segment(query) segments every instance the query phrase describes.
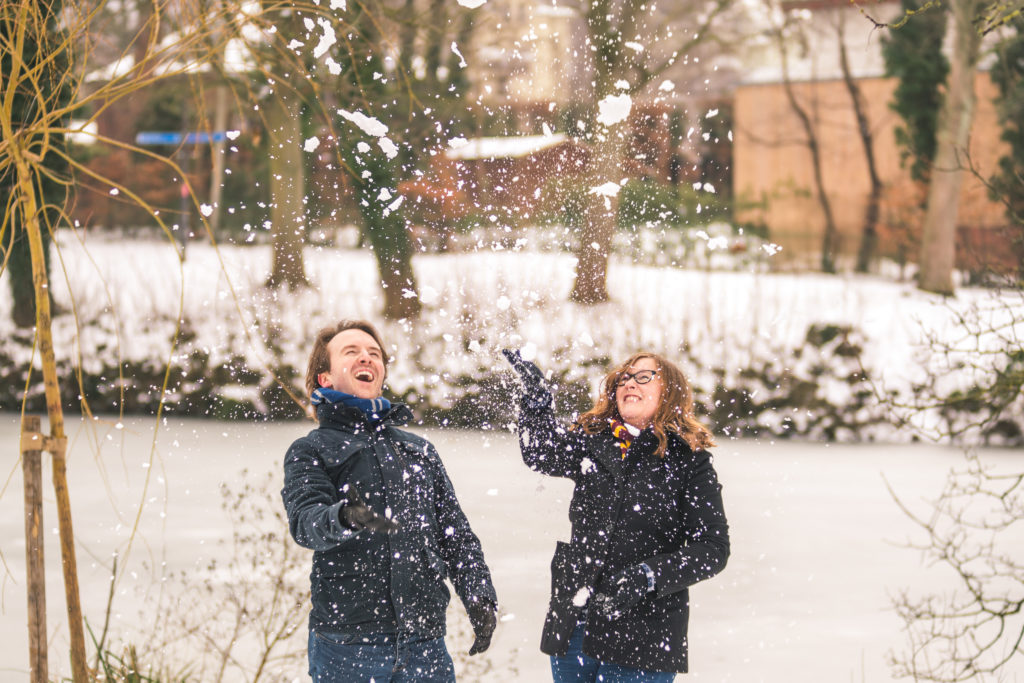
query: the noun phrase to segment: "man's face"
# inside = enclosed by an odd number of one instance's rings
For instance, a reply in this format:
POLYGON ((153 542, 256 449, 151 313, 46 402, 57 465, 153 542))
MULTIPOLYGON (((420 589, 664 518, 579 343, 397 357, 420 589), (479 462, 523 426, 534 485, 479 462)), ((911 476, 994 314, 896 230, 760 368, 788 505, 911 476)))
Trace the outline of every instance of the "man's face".
POLYGON ((330 367, 329 371, 320 373, 317 378, 322 387, 330 388, 365 399, 373 399, 381 396, 385 372, 383 358, 383 351, 371 335, 360 329, 347 329, 334 336, 327 345, 330 367))

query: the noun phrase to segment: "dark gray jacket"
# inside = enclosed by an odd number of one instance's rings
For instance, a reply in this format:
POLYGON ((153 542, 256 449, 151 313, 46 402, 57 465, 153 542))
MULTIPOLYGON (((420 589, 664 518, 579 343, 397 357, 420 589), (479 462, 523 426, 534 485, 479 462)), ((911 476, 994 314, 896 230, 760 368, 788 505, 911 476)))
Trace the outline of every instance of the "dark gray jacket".
POLYGON ((573 479, 575 486, 569 510, 572 531, 570 543, 558 542, 551 564, 551 597, 542 637, 541 651, 554 655, 565 655, 571 634, 580 621, 585 621, 583 652, 600 661, 647 670, 686 673, 687 665, 688 587, 723 570, 729 554, 729 534, 718 480, 708 451, 693 452, 683 439, 671 433, 665 458, 656 455, 657 439, 649 428, 635 438, 624 461, 609 429, 591 435, 562 428, 548 410, 524 411, 520 419, 520 440, 523 462, 540 473, 573 479), (598 592, 613 593, 609 581, 618 571, 645 562, 655 573, 656 589, 615 621, 587 608, 587 595, 598 592))
POLYGON ((434 446, 425 439, 398 428, 413 416, 404 404, 395 404, 379 423, 371 426, 361 411, 338 403, 319 405, 316 412, 321 426, 293 443, 285 456, 283 498, 294 540, 313 551, 310 629, 340 633, 414 633, 431 638, 445 635, 445 612, 451 595, 443 580, 450 580, 464 604, 484 600, 496 605, 496 596, 479 541, 472 531, 434 446), (376 512, 389 511, 401 528, 393 534, 351 530, 339 522, 343 485, 353 483, 376 512))

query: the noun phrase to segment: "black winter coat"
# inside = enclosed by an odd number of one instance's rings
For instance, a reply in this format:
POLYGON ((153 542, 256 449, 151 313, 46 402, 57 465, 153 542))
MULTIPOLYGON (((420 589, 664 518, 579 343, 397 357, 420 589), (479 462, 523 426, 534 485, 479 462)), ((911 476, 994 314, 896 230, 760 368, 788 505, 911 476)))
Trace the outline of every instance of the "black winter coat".
POLYGON ((360 410, 339 403, 319 405, 316 412, 321 426, 293 443, 285 456, 283 498, 293 538, 301 545, 314 550, 311 583, 310 630, 340 633, 414 633, 431 638, 445 635, 445 611, 451 595, 443 580, 449 578, 464 604, 484 600, 496 605, 496 596, 481 546, 457 500, 451 483, 432 443, 397 427, 409 421, 411 413, 404 404, 395 404, 379 423, 371 426, 360 410), (343 487, 348 483, 354 484, 372 508, 382 514, 388 510, 401 527, 394 534, 351 530, 339 522, 343 487))
POLYGON ((523 461, 537 472, 573 479, 575 487, 569 511, 572 528, 571 543, 558 542, 551 564, 551 596, 540 648, 547 654, 563 656, 576 625, 585 621, 584 653, 600 661, 647 670, 686 673, 687 665, 688 587, 723 570, 729 554, 729 538, 718 479, 708 451, 693 452, 683 439, 671 433, 664 459, 656 455, 657 439, 649 428, 635 437, 624 460, 609 428, 593 435, 561 428, 549 410, 521 414, 520 442, 523 461), (593 610, 586 609, 588 595, 615 592, 607 583, 617 572, 640 563, 647 563, 656 576, 656 589, 615 621, 593 610))

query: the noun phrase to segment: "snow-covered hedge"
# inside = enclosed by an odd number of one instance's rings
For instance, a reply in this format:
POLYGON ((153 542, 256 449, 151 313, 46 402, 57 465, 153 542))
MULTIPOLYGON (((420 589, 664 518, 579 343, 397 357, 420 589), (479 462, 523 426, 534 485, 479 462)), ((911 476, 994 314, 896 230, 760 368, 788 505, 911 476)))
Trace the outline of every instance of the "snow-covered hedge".
MULTIPOLYGON (((505 429, 515 417, 514 385, 500 348, 525 348, 559 387, 558 407, 567 414, 589 407, 605 369, 642 348, 676 359, 691 379, 701 411, 720 437, 800 437, 825 440, 907 440, 922 430, 955 431, 987 415, 977 398, 996 374, 1020 372, 1005 336, 979 328, 971 338, 964 325, 967 311, 990 310, 981 327, 1009 324, 1019 334, 1024 315, 1020 296, 968 290, 952 303, 931 299, 907 285, 874 278, 752 272, 713 272, 639 266, 621 259, 610 263, 611 303, 585 307, 567 303, 574 263, 570 255, 529 250, 528 240, 517 250, 418 256, 414 261, 424 313, 417 322, 380 320, 381 294, 371 254, 351 249, 309 247, 305 266, 313 287, 303 290, 270 292, 261 287, 270 261, 268 247, 191 247, 182 265, 167 244, 93 240, 80 243, 64 234, 53 289, 56 303, 66 311, 54 324, 64 399, 74 407, 84 395, 93 413, 153 413, 161 402, 174 414, 242 419, 301 418, 302 384, 310 341, 318 328, 341 318, 368 318, 380 326, 392 357, 387 388, 392 396, 407 401, 425 423, 505 429), (928 395, 975 397, 937 408, 926 404, 928 395), (979 347, 993 352, 984 363, 966 362, 979 347), (918 430, 896 429, 900 423, 913 423, 918 430)), ((0 410, 19 410, 27 386, 29 410, 43 411, 43 388, 31 336, 10 327, 8 298, 0 299, 0 410)), ((964 432, 963 438, 1022 443, 1024 398, 1008 396, 999 422, 964 432)))

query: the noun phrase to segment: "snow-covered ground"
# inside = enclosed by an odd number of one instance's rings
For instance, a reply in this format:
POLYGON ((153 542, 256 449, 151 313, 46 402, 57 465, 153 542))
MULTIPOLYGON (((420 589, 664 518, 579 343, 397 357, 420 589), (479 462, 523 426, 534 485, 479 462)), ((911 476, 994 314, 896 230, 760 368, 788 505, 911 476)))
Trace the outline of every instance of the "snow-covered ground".
MULTIPOLYGON (((893 682, 886 654, 906 646, 889 598, 908 586, 915 591, 939 591, 954 585, 943 571, 924 566, 918 553, 902 545, 918 535, 890 496, 885 483, 917 511, 940 491, 947 469, 963 463, 956 448, 919 445, 847 445, 739 440, 725 440, 715 451, 731 528, 732 556, 723 574, 692 589, 691 672, 684 680, 745 683, 893 682)), ((274 473, 271 489, 280 486, 280 463, 287 445, 310 426, 302 423, 241 424, 193 420, 171 421, 154 437, 152 420, 132 419, 121 423, 101 422, 88 429, 71 421, 70 481, 85 611, 91 624, 99 624, 107 595, 110 561, 117 550, 123 575, 115 597, 112 632, 130 640, 149 626, 139 615, 153 608, 135 597, 154 580, 151 566, 163 566, 167 574, 182 571, 194 585, 219 576, 209 561, 227 559, 217 543, 233 533, 218 493, 221 482, 238 482, 240 470, 274 473), (132 551, 124 551, 140 502, 144 502, 132 551)), ((461 661, 462 681, 540 681, 549 679, 546 659, 537 648, 548 593, 549 561, 556 540, 567 536, 568 484, 532 473, 520 462, 515 438, 504 432, 425 431, 437 445, 493 571, 504 617, 487 657, 492 672, 477 675, 461 661)), ((27 682, 21 474, 10 457, 0 507, 3 566, 0 623, 0 680, 27 682)), ((48 492, 45 512, 51 676, 68 675, 66 626, 62 620, 62 595, 52 494, 48 492)), ((983 451, 983 460, 996 467, 1019 466, 1019 454, 1004 450, 983 451)), ((0 414, 0 444, 17 444, 17 417, 0 414)), ((455 622, 448 642, 453 651, 469 647, 466 631, 455 622)), ((1019 658, 1006 669, 1002 682, 1024 681, 1024 663, 1019 658)), ((283 680, 304 680, 303 662, 298 660, 283 680)), ((300 651, 305 646, 301 629, 291 644, 300 651)))
MULTIPOLYGON (((189 245, 187 260, 180 264, 170 243, 120 240, 64 231, 59 237, 59 259, 54 259, 53 291, 56 303, 78 315, 58 317, 54 325, 58 358, 75 358, 88 373, 117 366, 118 362, 147 360, 159 365, 171 359, 175 321, 182 317, 189 340, 175 349, 181 358, 196 350, 208 353, 211 368, 235 358, 263 375, 262 387, 272 382, 269 368, 291 367, 303 374, 310 340, 318 328, 340 318, 368 318, 380 324, 395 356, 387 384, 399 395, 411 389, 431 406, 452 402, 458 377, 478 377, 508 370, 498 350, 506 346, 526 346, 542 368, 566 373, 567 379, 595 382, 601 374, 593 369, 646 347, 680 360, 696 386, 707 393, 719 383, 716 368, 735 376, 743 370, 773 360, 795 373, 816 361, 813 357, 794 358, 812 324, 850 325, 864 337, 863 362, 878 390, 900 390, 906 399, 911 385, 939 373, 948 387, 966 385, 970 375, 947 370, 958 358, 927 352, 924 341, 930 336, 960 344, 966 357, 1024 336, 1024 298, 1019 294, 964 288, 951 301, 922 293, 911 284, 874 276, 654 268, 613 257, 607 279, 612 302, 594 307, 567 303, 576 265, 571 254, 548 250, 529 233, 509 248, 493 243, 462 253, 417 255, 413 262, 417 280, 424 313, 415 323, 382 321, 382 296, 374 259, 367 250, 310 245, 305 252, 306 274, 314 287, 297 292, 269 292, 262 287, 270 265, 270 247, 189 245), (1015 316, 1017 329, 965 339, 959 317, 972 308, 990 311, 982 316, 997 325, 1015 316)), ((31 344, 10 342, 9 297, 0 296, 0 349, 18 365, 28 364, 31 344)), ((230 398, 258 400, 259 385, 236 385, 222 390, 230 398)), ((827 401, 842 405, 852 389, 848 384, 822 388, 827 401)), ((890 432, 881 438, 907 438, 890 432)))

